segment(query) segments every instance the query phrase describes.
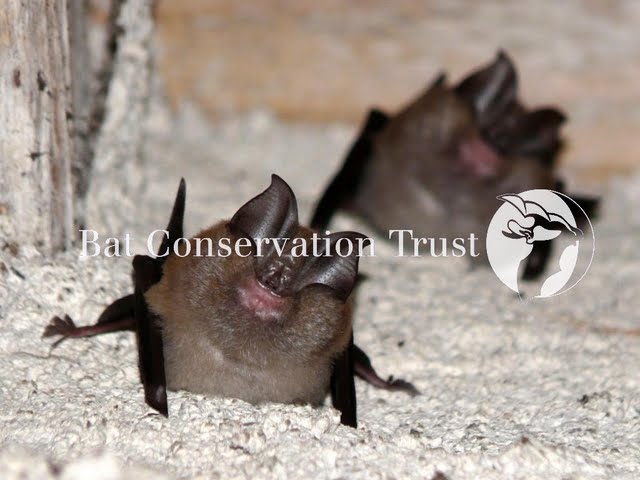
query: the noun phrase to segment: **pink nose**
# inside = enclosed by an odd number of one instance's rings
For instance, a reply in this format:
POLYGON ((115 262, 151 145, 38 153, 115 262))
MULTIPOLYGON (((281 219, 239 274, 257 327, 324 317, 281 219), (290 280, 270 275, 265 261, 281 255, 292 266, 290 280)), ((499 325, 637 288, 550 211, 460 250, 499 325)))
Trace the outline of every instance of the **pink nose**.
POLYGON ((251 314, 265 320, 272 320, 280 318, 287 304, 287 299, 278 295, 269 287, 264 286, 263 284, 254 278, 250 278, 239 287, 240 302, 251 314))
POLYGON ((463 169, 472 175, 481 178, 488 178, 493 177, 498 174, 502 164, 502 159, 478 134, 473 136, 462 142, 459 147, 459 158, 463 169))

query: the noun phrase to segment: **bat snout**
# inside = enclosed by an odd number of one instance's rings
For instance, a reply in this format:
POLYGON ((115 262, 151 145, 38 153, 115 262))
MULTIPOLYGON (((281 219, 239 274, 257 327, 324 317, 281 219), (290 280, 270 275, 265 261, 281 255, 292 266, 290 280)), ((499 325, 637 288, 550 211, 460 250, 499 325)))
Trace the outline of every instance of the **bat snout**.
MULTIPOLYGON (((266 285, 259 279, 252 276, 239 287, 239 297, 240 303, 249 314, 262 320, 275 321, 279 320, 285 312, 289 303, 287 298, 277 293, 270 285, 266 285)), ((276 276, 267 276, 267 281, 280 285, 279 281, 276 276)))
POLYGON ((280 296, 286 294, 287 291, 292 279, 291 271, 281 264, 274 264, 276 265, 271 265, 266 269, 258 274, 257 277, 258 282, 264 287, 270 290, 275 294, 280 296))
POLYGON ((462 169, 470 175, 479 179, 485 179, 497 177, 504 163, 502 158, 494 148, 478 135, 473 135, 460 143, 458 150, 459 161, 462 169))

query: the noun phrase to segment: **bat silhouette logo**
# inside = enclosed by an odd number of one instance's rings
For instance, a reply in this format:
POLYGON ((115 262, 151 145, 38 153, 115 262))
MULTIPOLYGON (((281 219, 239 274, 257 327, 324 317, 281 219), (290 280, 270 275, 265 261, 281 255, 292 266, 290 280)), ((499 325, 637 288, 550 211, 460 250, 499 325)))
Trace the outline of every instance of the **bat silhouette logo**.
POLYGON ((522 216, 523 222, 513 219, 507 223, 507 231, 502 232, 506 237, 514 239, 525 238, 528 245, 538 241, 548 241, 553 239, 565 232, 573 234, 579 241, 583 236, 583 231, 576 226, 572 226, 567 219, 557 213, 549 212, 541 205, 533 201, 527 201, 518 195, 512 194, 504 194, 496 198, 509 203, 515 207, 522 216))
POLYGON ((503 283, 519 294, 521 299, 526 302, 531 298, 543 298, 553 296, 568 290, 580 281, 589 267, 592 259, 595 244, 591 224, 586 214, 579 205, 566 195, 549 190, 540 189, 523 192, 519 194, 501 194, 496 198, 504 202, 493 217, 487 233, 487 251, 490 263, 496 274, 503 283), (551 273, 535 282, 524 282, 520 280, 522 271, 534 249, 542 249, 552 252, 551 273), (591 256, 581 255, 581 250, 591 250, 591 256), (586 242, 586 248, 580 248, 586 242))

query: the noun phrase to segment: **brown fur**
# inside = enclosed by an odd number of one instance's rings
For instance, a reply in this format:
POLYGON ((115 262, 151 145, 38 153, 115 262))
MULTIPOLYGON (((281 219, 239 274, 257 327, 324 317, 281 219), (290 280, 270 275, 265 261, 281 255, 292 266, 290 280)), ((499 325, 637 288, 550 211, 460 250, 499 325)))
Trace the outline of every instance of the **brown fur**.
MULTIPOLYGON (((243 258, 234 254, 228 257, 195 257, 195 240, 191 239, 192 253, 184 258, 172 255, 165 262, 162 280, 145 294, 151 309, 163 318, 162 326, 168 389, 182 389, 202 394, 239 398, 252 403, 273 402, 321 404, 328 391, 332 361, 347 345, 351 329, 351 305, 334 298, 325 286, 312 285, 284 299, 277 318, 264 319, 246 307, 238 298, 244 284, 255 281, 255 256, 243 258)), ((217 241, 224 237, 235 239, 226 222, 220 222, 193 238, 212 238, 216 254, 217 241)), ((309 239, 312 231, 299 226, 296 236, 309 239)), ((293 270, 298 271, 305 259, 299 258, 294 262, 293 270)))
MULTIPOLYGON (((447 85, 437 82, 391 119, 382 132, 374 138, 373 153, 352 206, 355 211, 368 219, 374 226, 383 231, 412 228, 416 236, 435 237, 467 237, 470 232, 483 233, 499 203, 495 196, 508 192, 519 192, 533 188, 553 188, 555 183, 551 167, 531 158, 502 155, 485 142, 487 148, 494 152, 500 162, 494 171, 481 178, 466 169, 460 159, 460 149, 467 145, 484 141, 470 106, 447 85)), ((478 242, 480 248, 485 242, 478 242)))

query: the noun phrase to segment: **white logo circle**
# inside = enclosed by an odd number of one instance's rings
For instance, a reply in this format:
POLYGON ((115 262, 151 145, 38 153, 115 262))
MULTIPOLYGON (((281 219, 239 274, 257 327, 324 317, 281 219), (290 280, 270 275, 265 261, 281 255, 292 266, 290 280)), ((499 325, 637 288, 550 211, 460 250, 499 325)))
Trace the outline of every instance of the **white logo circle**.
POLYGON ((592 262, 595 250, 595 238, 590 220, 579 204, 563 193, 544 189, 535 189, 516 194, 506 194, 496 197, 504 202, 493 216, 487 232, 486 243, 488 258, 492 268, 502 283, 520 295, 521 299, 525 302, 532 298, 545 298, 561 294, 571 289, 584 277, 592 262), (519 280, 529 257, 535 248, 549 248, 549 241, 554 241, 547 267, 541 279, 535 282, 523 282, 519 280))

